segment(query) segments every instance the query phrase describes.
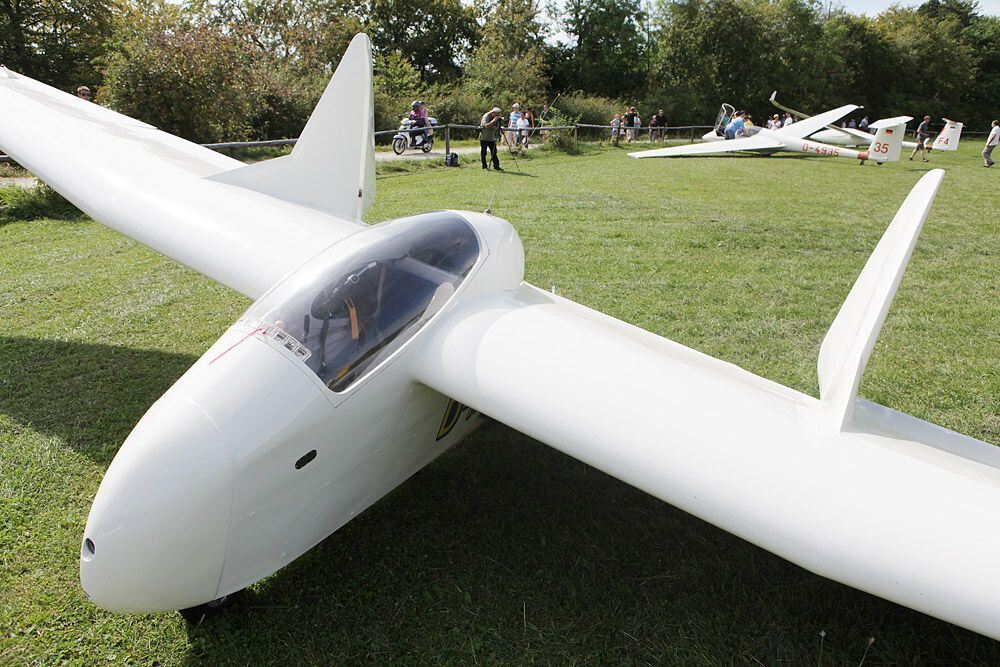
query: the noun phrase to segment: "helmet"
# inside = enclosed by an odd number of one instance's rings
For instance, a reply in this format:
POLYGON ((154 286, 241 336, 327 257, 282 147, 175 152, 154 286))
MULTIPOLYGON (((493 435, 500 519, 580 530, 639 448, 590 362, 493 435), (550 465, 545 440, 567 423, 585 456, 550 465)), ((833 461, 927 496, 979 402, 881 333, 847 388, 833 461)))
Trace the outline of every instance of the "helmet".
POLYGON ((419 101, 413 101, 411 104, 411 109, 416 109, 420 106, 421 102, 419 101))
POLYGON ((422 100, 418 100, 417 103, 420 106, 425 106, 425 102, 422 100))

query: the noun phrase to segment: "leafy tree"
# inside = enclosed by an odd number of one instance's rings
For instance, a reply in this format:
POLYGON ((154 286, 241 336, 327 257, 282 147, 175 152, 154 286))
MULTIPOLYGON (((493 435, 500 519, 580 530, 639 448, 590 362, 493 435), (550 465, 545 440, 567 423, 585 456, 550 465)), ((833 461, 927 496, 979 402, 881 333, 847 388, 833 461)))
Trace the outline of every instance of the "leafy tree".
POLYGON ((564 49, 568 52, 560 64, 558 76, 568 89, 583 90, 605 96, 619 96, 634 97, 643 89, 647 65, 645 61, 647 49, 646 39, 643 33, 646 15, 643 11, 636 11, 631 3, 623 3, 617 0, 568 0, 562 9, 563 17, 561 24, 565 32, 573 38, 573 43, 564 49))
POLYGON ((117 110, 194 141, 205 142, 238 139, 249 135, 249 121, 255 101, 255 83, 252 66, 254 53, 242 39, 215 26, 189 25, 172 15, 172 8, 167 5, 153 5, 154 14, 137 13, 124 20, 116 49, 108 58, 105 84, 101 91, 101 98, 117 110))
POLYGON ((949 112, 948 118, 965 121, 969 129, 983 130, 988 129, 990 121, 999 117, 998 104, 1000 97, 1000 16, 976 16, 962 33, 962 39, 976 56, 978 63, 975 79, 965 90, 962 96, 962 106, 961 117, 953 118, 953 112, 949 112))
POLYGON ((481 41, 475 8, 464 4, 459 0, 427 0, 417 4, 403 0, 367 0, 362 11, 366 28, 379 52, 399 52, 418 70, 422 79, 427 82, 452 81, 462 76, 462 66, 481 41))
POLYGON ((71 90, 84 83, 94 87, 100 80, 100 72, 93 63, 105 50, 104 44, 113 34, 116 16, 123 10, 119 0, 0 0, 0 62, 15 70, 60 88, 71 90))
POLYGON ((539 9, 534 0, 508 0, 495 6, 483 31, 483 40, 468 63, 464 83, 470 90, 491 104, 507 104, 516 100, 538 103, 544 100, 549 83, 544 55, 542 27, 538 20, 539 9))
POLYGON ((973 51, 961 38, 961 22, 954 15, 938 20, 913 11, 894 7, 880 14, 876 22, 877 27, 892 45, 901 66, 897 68, 894 87, 889 98, 890 112, 922 117, 925 113, 935 117, 952 114, 960 108, 963 94, 974 83, 977 66, 973 51))
POLYGON ((233 32, 254 46, 259 53, 272 63, 283 63, 288 73, 304 73, 315 74, 317 70, 332 72, 353 36, 364 29, 363 22, 354 5, 346 0, 194 0, 186 6, 186 12, 196 24, 215 26, 226 32, 233 32))

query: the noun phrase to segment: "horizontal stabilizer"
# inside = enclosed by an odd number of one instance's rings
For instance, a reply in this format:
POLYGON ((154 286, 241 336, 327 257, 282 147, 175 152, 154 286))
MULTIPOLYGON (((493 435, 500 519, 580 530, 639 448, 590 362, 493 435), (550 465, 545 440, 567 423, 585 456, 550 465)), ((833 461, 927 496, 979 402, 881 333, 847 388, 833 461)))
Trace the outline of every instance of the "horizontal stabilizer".
POLYGON ((944 170, 936 169, 923 176, 907 197, 879 242, 851 290, 822 343, 818 363, 820 397, 826 403, 837 428, 843 428, 850 420, 861 378, 898 287, 924 221, 944 176, 944 170))
POLYGON ((242 167, 213 176, 214 180, 246 188, 292 202, 309 206, 348 220, 360 220, 373 202, 375 193, 374 114, 371 43, 366 34, 358 34, 353 39, 290 155, 242 167))

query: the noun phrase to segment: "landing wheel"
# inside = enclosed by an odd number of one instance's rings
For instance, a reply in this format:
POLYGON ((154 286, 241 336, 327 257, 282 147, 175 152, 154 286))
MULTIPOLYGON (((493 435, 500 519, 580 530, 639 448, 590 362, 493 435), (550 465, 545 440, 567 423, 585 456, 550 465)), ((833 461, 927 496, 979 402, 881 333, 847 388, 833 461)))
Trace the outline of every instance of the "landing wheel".
POLYGON ((178 611, 189 624, 195 625, 208 618, 218 615, 233 604, 243 593, 243 589, 236 592, 197 606, 180 610, 178 611))
POLYGON ((425 141, 421 146, 421 150, 425 153, 429 153, 432 149, 433 145, 433 138, 428 137, 425 141))
POLYGON ((400 155, 404 152, 407 146, 407 140, 404 138, 398 137, 393 139, 392 144, 392 149, 395 154, 400 155))

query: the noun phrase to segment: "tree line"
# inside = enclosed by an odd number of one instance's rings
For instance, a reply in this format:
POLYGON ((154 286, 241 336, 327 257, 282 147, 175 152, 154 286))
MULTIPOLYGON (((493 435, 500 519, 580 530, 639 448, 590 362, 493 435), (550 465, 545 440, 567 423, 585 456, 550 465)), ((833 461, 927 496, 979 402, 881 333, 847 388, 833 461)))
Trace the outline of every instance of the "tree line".
POLYGON ((864 105, 870 118, 900 115, 947 117, 981 128, 1000 113, 1000 17, 982 15, 975 0, 930 0, 915 8, 893 7, 874 17, 860 16, 810 0, 659 0, 642 11, 622 0, 566 0, 543 8, 537 0, 422 0, 190 0, 182 5, 159 0, 0 0, 0 63, 68 91, 83 83, 97 90, 97 101, 171 132, 201 142, 297 136, 353 34, 366 31, 375 47, 376 128, 392 129, 413 99, 424 99, 441 122, 475 123, 486 108, 519 102, 537 107, 554 100, 565 119, 601 124, 629 104, 647 113, 663 108, 671 125, 710 123, 723 101, 766 116, 772 89, 787 103, 810 113, 850 102, 864 105))

